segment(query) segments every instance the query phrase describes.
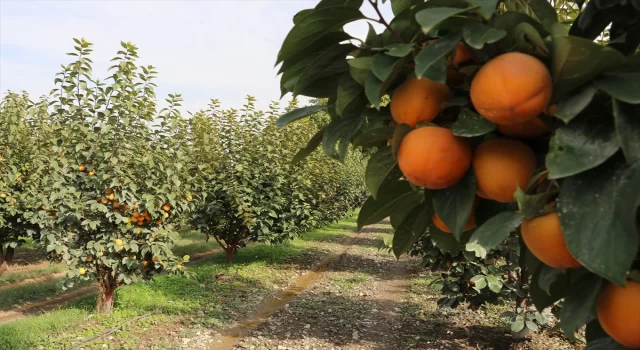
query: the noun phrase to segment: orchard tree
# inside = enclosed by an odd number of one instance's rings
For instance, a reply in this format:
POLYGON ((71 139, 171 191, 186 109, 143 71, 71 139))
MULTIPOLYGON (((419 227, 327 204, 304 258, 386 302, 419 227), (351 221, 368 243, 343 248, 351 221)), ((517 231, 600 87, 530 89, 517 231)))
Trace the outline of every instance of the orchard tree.
POLYGON ((37 215, 39 208, 34 198, 40 191, 40 174, 36 171, 42 164, 43 160, 39 153, 38 144, 42 136, 40 132, 44 114, 42 108, 38 109, 29 98, 28 94, 24 92, 20 94, 9 91, 0 103, 0 235, 0 270, 12 262, 15 250, 18 246, 25 242, 25 238, 38 238, 39 232, 39 221, 37 215))
MULTIPOLYGON (((640 4, 636 1, 554 1, 534 0, 390 0, 394 19, 382 18, 378 0, 368 0, 379 18, 369 18, 360 11, 363 0, 321 0, 315 8, 299 11, 278 55, 283 93, 329 99, 326 108, 332 121, 309 141, 309 150, 319 146, 332 158, 344 160, 351 144, 373 150, 364 179, 371 195, 359 213, 359 228, 390 216, 395 230, 392 246, 397 257, 409 251, 421 237, 428 237, 439 247, 452 243, 482 260, 516 239, 519 259, 514 260, 499 253, 503 263, 519 271, 519 276, 528 283, 531 298, 538 311, 562 301, 558 315, 563 332, 571 339, 584 324, 589 348, 640 347, 639 207, 640 203, 640 88, 639 50, 640 4), (361 20, 382 24, 386 29, 378 34, 371 25, 365 41, 352 37, 342 29, 345 24, 361 20), (381 107, 381 99, 390 94, 390 105, 381 107)), ((323 109, 319 106, 307 106, 282 115, 277 124, 286 125, 323 109)), ((530 318, 514 314, 514 332, 535 328, 530 318)), ((477 274, 471 283, 478 289, 489 282, 488 275, 477 274)))
POLYGON ((90 55, 92 44, 83 39, 74 39, 77 45, 71 54, 77 60, 65 66, 55 79, 56 87, 51 92, 48 103, 51 111, 49 118, 50 148, 54 153, 41 171, 47 180, 41 197, 42 205, 40 216, 48 219, 41 239, 50 260, 65 263, 70 267, 64 287, 72 287, 76 281, 97 279, 100 290, 97 301, 97 312, 109 313, 113 310, 115 289, 119 286, 148 278, 159 271, 181 272, 188 257, 176 258, 170 249, 174 237, 170 224, 191 207, 191 184, 183 171, 185 157, 180 147, 184 140, 185 123, 177 109, 180 105, 180 95, 169 95, 167 108, 157 111, 153 80, 157 73, 153 66, 136 66, 137 46, 122 42, 106 83, 93 79, 90 55))
POLYGON ((290 164, 290 160, 317 128, 313 122, 301 123, 289 134, 274 125, 279 109, 277 104, 272 105, 267 113, 255 109, 253 97, 249 96, 242 110, 221 110, 217 100, 212 100, 208 110, 197 112, 189 122, 193 157, 201 162, 194 183, 198 183, 198 206, 192 217, 193 225, 204 233, 208 239, 212 236, 226 252, 227 263, 231 263, 233 254, 248 241, 275 243, 296 237, 301 233, 345 215, 362 201, 363 186, 352 186, 351 182, 358 182, 364 163, 357 160, 358 154, 354 153, 350 168, 337 168, 335 162, 316 156, 299 165, 290 164), (347 188, 340 193, 341 187, 347 188))

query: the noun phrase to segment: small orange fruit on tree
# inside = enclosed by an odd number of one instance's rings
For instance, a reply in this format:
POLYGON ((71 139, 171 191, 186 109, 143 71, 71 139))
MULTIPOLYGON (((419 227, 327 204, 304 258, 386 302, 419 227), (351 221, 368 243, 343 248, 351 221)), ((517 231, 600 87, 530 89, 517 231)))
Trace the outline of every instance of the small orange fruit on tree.
POLYGON ((517 52, 503 54, 494 58, 482 66, 473 79, 470 92, 471 100, 477 112, 487 119, 497 124, 516 124, 523 123, 540 115, 544 110, 551 98, 552 88, 552 81, 550 73, 547 67, 535 57, 517 52))
POLYGON ((409 132, 403 139, 398 152, 398 164, 404 176, 414 184, 430 189, 440 189, 448 187, 459 181, 466 173, 471 163, 471 148, 464 139, 456 136, 448 129, 432 126, 427 126, 409 132))
POLYGON ((390 106, 393 119, 397 124, 407 124, 414 127, 421 122, 429 122, 435 118, 439 113, 441 104, 450 98, 451 94, 450 90, 446 85, 424 78, 422 79, 412 79, 408 80, 398 87, 391 99, 390 106))
POLYGON ((582 266, 573 256, 567 248, 563 232, 560 224, 560 220, 557 213, 550 213, 548 214, 524 220, 521 226, 521 230, 522 238, 530 252, 545 264, 554 268, 562 269, 569 268, 577 268, 582 266))
POLYGON ((536 161, 534 152, 526 145, 518 141, 506 139, 493 139, 480 144, 475 151, 472 162, 474 171, 477 181, 477 194, 482 197, 500 202, 507 203, 515 201, 514 194, 517 188, 526 189, 529 181, 536 168, 536 161))
POLYGON ((613 284, 607 285, 602 293, 599 297, 597 305, 597 315, 601 326, 609 335, 619 343, 628 348, 640 348, 640 282, 628 280, 624 287, 613 284))

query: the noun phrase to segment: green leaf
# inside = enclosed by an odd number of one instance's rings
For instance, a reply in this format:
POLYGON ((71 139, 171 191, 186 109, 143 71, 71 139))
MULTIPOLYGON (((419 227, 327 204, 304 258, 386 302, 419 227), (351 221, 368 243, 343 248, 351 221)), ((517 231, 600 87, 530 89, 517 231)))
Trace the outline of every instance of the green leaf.
POLYGON ((319 55, 304 69, 295 82, 295 86, 293 91, 294 95, 303 95, 315 97, 325 97, 333 95, 343 73, 349 68, 345 61, 346 55, 356 47, 350 44, 348 45, 337 45, 328 49, 319 55), (319 90, 318 86, 327 87, 319 90))
POLYGON ((495 293, 499 293, 503 286, 502 281, 499 280, 496 276, 492 275, 488 275, 486 278, 488 285, 489 289, 495 293))
POLYGON ((507 238, 509 234, 519 227, 524 219, 522 214, 514 212, 502 212, 488 220, 473 233, 467 245, 467 251, 471 251, 475 250, 474 243, 482 247, 488 251, 494 248, 507 238), (473 244, 470 247, 469 244, 473 244))
POLYGON ((359 84, 364 85, 368 75, 371 71, 372 61, 372 57, 361 57, 359 58, 355 58, 347 61, 350 67, 350 72, 354 80, 356 80, 359 84))
POLYGON ((478 10, 477 11, 483 18, 487 20, 491 19, 491 18, 496 10, 497 6, 498 0, 470 0, 471 4, 478 6, 478 10))
POLYGON ((478 291, 483 289, 487 287, 488 283, 487 284, 487 279, 482 275, 476 275, 478 276, 474 276, 470 281, 474 284, 474 289, 475 287, 478 291))
MULTIPOLYGON (((392 171, 397 168, 397 163, 391 152, 391 147, 386 147, 380 149, 369 158, 365 172, 365 184, 371 195, 375 200, 381 184, 387 177, 393 173, 398 174, 398 173, 392 171)), ((400 177, 398 176, 392 180, 396 180, 400 177)))
POLYGON ((569 251, 587 269, 619 285, 625 285, 626 272, 630 269, 638 250, 639 239, 635 226, 635 215, 640 202, 640 167, 628 167, 618 159, 615 158, 598 167, 565 179, 560 190, 558 210, 561 224, 569 251))
POLYGON ((471 168, 466 175, 457 183, 447 188, 439 190, 433 191, 432 199, 435 212, 445 224, 452 232, 455 238, 459 240, 471 214, 476 191, 476 179, 471 168))
POLYGON ((419 78, 425 76, 432 67, 438 69, 446 69, 446 65, 442 66, 442 64, 446 59, 447 55, 454 50, 457 44, 460 40, 460 33, 452 33, 431 43, 421 50, 415 57, 415 75, 419 78), (442 63, 437 65, 438 61, 442 63))
POLYGON ((523 320, 517 320, 511 324, 511 331, 516 333, 521 331, 525 328, 525 324, 523 320))
POLYGON ((278 118, 276 125, 281 128, 285 127, 288 124, 297 120, 304 118, 321 110, 325 109, 325 106, 319 105, 315 105, 313 106, 309 106, 296 109, 285 114, 278 118))
POLYGON ((362 118, 349 118, 351 119, 336 118, 329 123, 325 129, 322 142, 323 150, 327 156, 339 160, 343 162, 346 156, 350 142, 351 137, 355 135, 361 127, 363 120, 362 118))
POLYGON ((330 6, 328 7, 318 8, 301 18, 288 34, 278 54, 277 64, 292 57, 299 53, 305 51, 317 41, 321 39, 323 35, 341 29, 345 24, 365 17, 358 9, 350 6, 330 6))
POLYGON ((568 123, 588 106, 597 92, 597 88, 593 84, 588 84, 581 88, 575 94, 570 94, 558 102, 557 107, 554 113, 554 116, 559 118, 566 123, 568 123))
POLYGON ((423 199, 423 195, 419 192, 414 191, 408 181, 397 181, 388 183, 380 193, 378 200, 370 196, 364 203, 359 213, 357 221, 358 230, 367 225, 376 223, 388 217, 396 211, 408 207, 416 207, 423 199))
POLYGON ((616 72, 612 73, 605 73, 600 77, 592 82, 596 87, 605 92, 614 98, 623 102, 634 104, 640 104, 640 72, 616 72))
POLYGON ((397 153, 402 142, 402 141, 407 134, 413 130, 413 128, 412 127, 408 125, 403 123, 404 124, 397 125, 392 139, 392 154, 396 157, 397 157, 397 153))
POLYGON ((510 34, 514 49, 522 52, 541 57, 547 57, 549 53, 549 50, 544 40, 534 26, 526 22, 522 22, 517 25, 510 34))
POLYGON ((458 118, 450 127, 453 134, 457 136, 468 137, 474 137, 484 135, 493 131, 496 129, 496 125, 467 108, 462 108, 459 113, 458 118))
POLYGON ((470 10, 470 8, 466 8, 460 9, 461 8, 439 7, 429 8, 420 11, 416 13, 415 17, 417 22, 419 23, 424 34, 428 34, 439 24, 443 21, 449 18, 462 13, 466 12, 470 10))
POLYGON ((292 160, 292 164, 297 164, 304 159, 309 155, 315 150, 317 149, 322 142, 324 134, 325 129, 322 129, 316 133, 309 141, 305 147, 300 149, 295 155, 292 160))
POLYGON ((377 128, 368 130, 359 135, 354 141, 353 144, 354 147, 376 144, 380 142, 390 140, 393 136, 395 131, 395 127, 389 126, 385 126, 377 128))
POLYGON ((430 220, 431 224, 429 225, 429 229, 428 233, 435 244, 441 251, 449 253, 455 253, 459 251, 462 245, 451 233, 444 232, 435 227, 430 220))
POLYGON ((375 106, 376 110, 380 108, 380 103, 381 93, 383 82, 378 79, 373 72, 369 71, 364 85, 365 89, 365 94, 369 102, 370 103, 375 106))
POLYGON ((640 105, 630 105, 619 101, 613 100, 613 110, 615 121, 616 132, 622 148, 623 153, 628 163, 632 164, 636 164, 640 163, 640 105))
POLYGON ((558 22, 558 17, 555 8, 546 0, 528 0, 528 4, 535 14, 538 19, 545 29, 549 30, 554 24, 558 22))
POLYGON ((364 91, 364 87, 354 80, 349 74, 343 76, 338 87, 336 106, 336 110, 339 115, 344 117, 353 114, 359 114, 360 110, 366 105, 367 100, 364 91))
POLYGON ((598 276, 591 274, 586 274, 572 285, 565 298, 560 314, 560 326, 567 337, 571 340, 575 340, 575 331, 590 320, 589 317, 595 307, 602 284, 602 279, 598 276))
POLYGON ((296 24, 304 17, 309 14, 314 10, 312 9, 303 9, 294 15, 293 19, 293 23, 296 24))
POLYGON ((562 298, 563 298, 566 293, 569 280, 567 275, 565 274, 550 275, 549 269, 556 271, 565 271, 563 270, 554 269, 540 262, 533 274, 530 286, 530 292, 531 298, 538 311, 541 311, 552 305, 562 298))
POLYGON ((540 272, 538 277, 537 282, 542 290, 547 294, 551 295, 553 290, 553 285, 559 281, 566 278, 566 270, 553 268, 545 264, 540 264, 540 272))
POLYGON ((518 187, 515 192, 514 197, 517 203, 519 208, 519 212, 527 218, 532 218, 539 215, 547 201, 558 193, 555 191, 550 191, 542 193, 536 194, 527 194, 522 190, 518 187))
POLYGON ((518 24, 523 23, 527 23, 533 26, 540 35, 543 38, 549 35, 549 32, 543 28, 543 27, 539 22, 527 15, 523 13, 514 11, 507 11, 493 18, 492 22, 493 28, 505 30, 508 34, 504 41, 508 41, 512 42, 513 38, 509 35, 518 24))
POLYGON ((394 255, 398 258, 403 254, 411 250, 414 245, 426 231, 430 220, 429 218, 432 211, 428 206, 419 206, 412 210, 410 214, 406 217, 395 231, 392 244, 394 255))
MULTIPOLYGON (((416 202, 412 205, 410 205, 402 207, 398 207, 390 216, 390 221, 393 228, 396 229, 400 226, 404 220, 414 208, 421 204, 421 202, 416 202)), ((386 187, 386 186, 385 182, 381 185, 386 187)))
POLYGON ((411 44, 406 44, 399 43, 395 44, 392 44, 385 47, 386 51, 386 55, 394 57, 404 57, 406 56, 413 51, 414 46, 411 44))
POLYGON ((574 120, 570 123, 557 129, 550 141, 550 149, 546 157, 546 163, 550 179, 556 179, 571 176, 600 165, 612 156, 620 147, 612 121, 598 114, 574 120))
POLYGON ((411 2, 411 0, 391 0, 391 8, 394 15, 395 16, 396 16, 402 12, 410 8, 411 2))
POLYGON ((371 25, 372 24, 367 22, 369 28, 367 36, 365 40, 365 46, 370 47, 377 47, 382 46, 382 38, 376 33, 375 28, 371 25))
POLYGON ((318 54, 338 45, 343 42, 351 38, 346 32, 332 32, 324 35, 320 38, 312 43, 307 49, 296 53, 282 63, 278 73, 286 72, 292 70, 298 70, 298 74, 301 73, 302 69, 317 57, 318 54))
POLYGON ((601 46, 589 40, 573 36, 565 36, 563 24, 557 23, 552 26, 552 75, 554 83, 554 100, 560 99, 573 90, 589 82, 606 70, 621 64, 624 60, 624 56, 616 50, 605 46, 601 46))
POLYGON ((400 61, 400 58, 390 56, 380 53, 373 57, 372 67, 372 71, 379 80, 384 81, 390 76, 394 69, 395 64, 400 61))
POLYGON ((507 32, 501 29, 497 29, 476 21, 472 21, 463 28, 462 37, 469 46, 476 49, 482 49, 486 43, 494 43, 500 40, 506 36, 507 32))

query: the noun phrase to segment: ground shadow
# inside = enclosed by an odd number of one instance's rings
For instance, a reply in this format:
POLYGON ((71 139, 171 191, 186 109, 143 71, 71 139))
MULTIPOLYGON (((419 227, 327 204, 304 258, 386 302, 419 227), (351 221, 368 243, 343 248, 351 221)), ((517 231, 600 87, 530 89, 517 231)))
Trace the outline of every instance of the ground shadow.
POLYGON ((271 344, 260 343, 266 349, 276 345, 291 346, 299 345, 302 340, 306 345, 310 339, 319 340, 325 347, 327 343, 339 348, 346 347, 352 344, 366 344, 375 349, 427 349, 440 348, 446 344, 446 349, 467 349, 471 348, 490 349, 510 349, 515 342, 502 326, 482 326, 456 327, 443 315, 438 312, 418 317, 408 312, 420 307, 414 303, 372 299, 374 298, 352 297, 325 292, 323 293, 307 293, 290 302, 287 308, 279 309, 263 324, 248 333, 253 337, 245 338, 243 347, 250 347, 252 339, 258 334, 271 344))

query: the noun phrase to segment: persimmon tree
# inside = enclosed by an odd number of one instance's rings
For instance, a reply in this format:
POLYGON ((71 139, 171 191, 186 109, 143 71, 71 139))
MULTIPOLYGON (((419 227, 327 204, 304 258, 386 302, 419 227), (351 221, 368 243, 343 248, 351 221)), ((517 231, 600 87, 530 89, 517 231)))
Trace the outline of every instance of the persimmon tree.
POLYGON ((34 198, 40 191, 41 178, 37 170, 41 167, 43 161, 38 146, 41 138, 40 125, 43 121, 43 110, 34 105, 26 92, 20 94, 9 91, 0 102, 0 249, 0 270, 11 263, 14 255, 15 249, 24 242, 26 238, 39 238, 39 221, 37 215, 39 208, 34 198))
MULTIPOLYGON (((501 265, 518 272, 537 311, 556 305, 561 328, 570 339, 585 324, 587 343, 595 348, 640 347, 640 281, 639 277, 640 127, 639 57, 640 2, 634 1, 585 1, 503 0, 390 0, 394 18, 383 18, 377 0, 321 0, 316 7, 299 12, 278 54, 282 93, 328 99, 326 110, 332 120, 307 143, 310 150, 321 145, 327 156, 343 161, 352 145, 373 151, 363 178, 371 195, 363 205, 358 218, 359 228, 390 216, 395 232, 391 248, 398 257, 412 249, 421 238, 428 237, 437 248, 455 248, 484 264, 497 252, 501 265), (353 38, 342 28, 355 20, 381 24, 385 29, 378 34, 371 25, 366 39, 353 38), (514 241, 518 259, 510 259, 502 249, 514 241), (372 5, 377 17, 366 17, 359 8, 372 5), (389 106, 380 105, 386 95, 390 96, 389 106)), ((282 115, 277 124, 284 126, 317 112, 320 106, 307 106, 282 115)), ((534 328, 533 318, 514 314, 513 332, 534 328)), ((469 279, 474 288, 483 289, 490 279, 482 272, 469 279)))
POLYGON ((194 183, 201 184, 196 192, 202 199, 192 216, 192 224, 206 235, 207 239, 213 237, 226 252, 227 263, 231 263, 234 252, 248 241, 257 241, 271 244, 291 239, 308 230, 345 216, 364 199, 364 189, 359 180, 364 169, 363 157, 356 152, 350 159, 348 167, 339 167, 336 162, 314 155, 301 164, 290 164, 290 160, 304 144, 305 139, 318 129, 312 121, 300 124, 288 134, 274 125, 280 108, 275 103, 266 113, 255 109, 253 97, 249 96, 242 110, 221 110, 218 100, 212 100, 208 110, 196 113, 190 120, 190 132, 194 158, 202 162, 194 183))
POLYGON ((65 66, 55 79, 55 85, 47 101, 50 112, 47 126, 52 153, 41 173, 45 180, 39 216, 48 219, 42 231, 41 239, 50 260, 65 263, 70 267, 64 287, 70 287, 80 280, 97 280, 100 290, 97 301, 97 312, 109 313, 113 310, 115 288, 147 278, 160 271, 181 272, 188 257, 178 258, 170 250, 174 235, 171 224, 191 207, 191 184, 184 169, 186 160, 181 145, 185 140, 185 122, 178 111, 181 95, 171 95, 166 99, 167 107, 158 111, 153 81, 157 74, 154 66, 136 66, 138 48, 132 44, 123 42, 105 83, 92 77, 91 44, 84 39, 74 39, 77 45, 71 54, 76 60, 65 66))

